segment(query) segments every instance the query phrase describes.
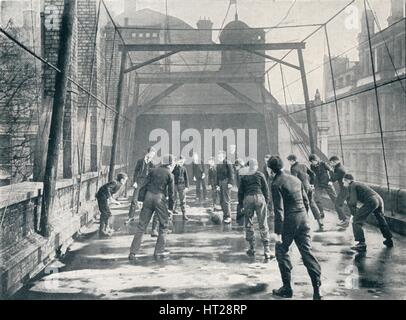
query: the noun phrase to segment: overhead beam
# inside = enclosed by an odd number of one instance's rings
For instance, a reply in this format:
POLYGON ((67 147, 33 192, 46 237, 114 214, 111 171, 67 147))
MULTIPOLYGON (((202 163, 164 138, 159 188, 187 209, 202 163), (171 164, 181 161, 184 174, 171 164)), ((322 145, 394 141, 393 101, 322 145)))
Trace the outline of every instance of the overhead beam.
MULTIPOLYGON (((269 105, 274 108, 275 111, 283 117, 284 117, 293 130, 303 139, 304 143, 310 145, 310 140, 308 136, 304 130, 296 123, 294 119, 290 117, 287 113, 272 95, 266 90, 264 86, 260 86, 260 90, 262 90, 263 97, 264 97, 263 101, 267 102, 266 98, 270 99, 269 105)), ((264 114, 263 104, 259 104, 254 101, 236 89, 229 85, 225 83, 216 83, 221 87, 236 97, 243 102, 249 105, 259 113, 264 114)), ((316 146, 314 146, 314 153, 318 155, 322 160, 327 161, 327 156, 316 146)))
POLYGON ((216 84, 234 96, 241 101, 247 104, 257 111, 259 113, 263 114, 264 112, 263 108, 263 104, 261 104, 257 103, 238 90, 226 83, 218 83, 216 84))
POLYGON ((252 75, 243 74, 239 75, 228 74, 215 71, 210 72, 178 72, 162 73, 150 74, 146 75, 140 74, 138 76, 138 82, 141 84, 161 84, 190 83, 250 83, 254 82, 261 83, 263 82, 263 77, 256 77, 252 75))
POLYGON ((276 62, 287 66, 293 68, 297 70, 301 70, 300 67, 285 61, 271 56, 254 50, 245 49, 245 51, 249 52, 256 55, 263 57, 276 62))
POLYGON ((304 98, 305 102, 306 112, 308 127, 310 148, 312 153, 315 153, 316 149, 316 143, 315 130, 313 130, 313 124, 316 122, 313 122, 312 115, 310 108, 310 100, 307 79, 303 55, 303 53, 301 49, 298 50, 298 56, 300 67, 301 76, 304 98))
POLYGON ((118 49, 122 50, 124 49, 130 52, 133 51, 152 51, 156 52, 169 51, 218 51, 243 50, 292 50, 305 49, 305 42, 289 42, 287 43, 270 43, 258 44, 260 43, 252 44, 130 44, 120 45, 118 49))
POLYGON ((140 106, 136 112, 136 115, 137 117, 149 110, 149 109, 167 96, 176 90, 184 84, 173 84, 162 92, 156 96, 146 103, 140 106))
POLYGON ((128 68, 123 72, 125 73, 129 73, 129 72, 137 70, 143 67, 166 58, 177 53, 181 52, 183 50, 174 50, 176 51, 169 52, 165 54, 159 56, 146 61, 142 63, 137 64, 128 68))
POLYGON ((121 112, 122 102, 124 95, 124 76, 125 78, 124 72, 126 64, 127 58, 127 53, 124 51, 122 51, 121 56, 121 60, 119 76, 117 87, 116 106, 116 111, 113 130, 112 144, 110 160, 109 169, 109 181, 113 181, 114 177, 114 173, 116 160, 116 154, 118 139, 121 112))

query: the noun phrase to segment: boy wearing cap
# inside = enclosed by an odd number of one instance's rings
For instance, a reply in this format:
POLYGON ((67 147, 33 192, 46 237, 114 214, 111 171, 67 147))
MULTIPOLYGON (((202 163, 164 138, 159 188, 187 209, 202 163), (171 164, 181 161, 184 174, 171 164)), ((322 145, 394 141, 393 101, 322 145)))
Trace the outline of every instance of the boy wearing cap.
MULTIPOLYGON (((338 157, 336 156, 332 156, 329 160, 330 163, 333 168, 333 173, 331 177, 331 181, 333 182, 337 182, 339 186, 339 192, 336 199, 335 206, 336 211, 340 213, 340 216, 344 216, 341 214, 343 211, 344 213, 344 204, 348 196, 348 191, 346 187, 344 187, 343 180, 344 177, 346 173, 346 169, 345 168, 338 157)), ((349 219, 347 218, 341 223, 345 226, 349 225, 349 219)))
MULTIPOLYGON (((236 185, 239 191, 241 179, 240 171, 244 169, 246 165, 242 159, 237 159, 234 164, 234 169, 235 175, 236 185)), ((237 205, 236 220, 237 224, 241 226, 244 224, 244 214, 242 204, 241 205, 239 201, 237 205)))
POLYGON ((310 186, 314 185, 315 173, 305 164, 298 162, 296 155, 288 155, 287 161, 288 160, 291 166, 290 170, 292 175, 298 178, 301 180, 309 200, 309 205, 313 215, 319 226, 319 232, 323 231, 324 227, 322 218, 320 214, 320 210, 315 202, 313 194, 313 188, 310 186))
POLYGON ((313 300, 321 300, 320 289, 321 283, 320 279, 321 275, 321 268, 311 249, 311 241, 307 210, 308 210, 308 198, 301 181, 297 178, 284 172, 284 167, 283 162, 277 155, 269 160, 268 165, 276 175, 272 183, 272 193, 275 215, 275 232, 278 237, 275 248, 276 255, 282 279, 283 285, 280 289, 272 291, 274 295, 286 298, 291 298, 293 294, 291 286, 291 274, 292 266, 289 255, 289 248, 294 241, 298 248, 305 266, 311 279, 313 290, 313 300))
POLYGON ((173 171, 175 187, 174 206, 174 213, 176 213, 177 201, 179 197, 180 206, 184 221, 188 220, 186 213, 186 193, 189 187, 188 175, 185 166, 184 168, 185 158, 181 155, 173 171))
POLYGON ((127 174, 123 173, 119 173, 116 179, 103 185, 96 194, 96 197, 99 209, 101 213, 100 218, 99 237, 108 237, 112 236, 112 231, 109 227, 109 220, 112 215, 109 206, 109 202, 116 204, 121 204, 113 198, 112 195, 118 192, 128 179, 127 174))
MULTIPOLYGON (((264 156, 264 163, 265 163, 262 169, 263 174, 264 173, 268 186, 269 190, 271 187, 272 182, 273 178, 273 174, 274 175, 272 171, 268 166, 268 162, 271 157, 270 153, 264 156)), ((268 203, 268 217, 272 217, 273 215, 273 203, 272 198, 270 198, 270 200, 268 203)), ((271 197, 271 193, 270 196, 271 197)))
MULTIPOLYGON (((310 169, 314 172, 316 176, 314 185, 315 191, 315 201, 320 211, 321 217, 324 218, 324 210, 322 202, 321 196, 324 192, 328 195, 334 206, 336 206, 337 195, 332 182, 331 177, 333 173, 333 169, 325 162, 321 161, 317 155, 313 154, 309 156, 309 160, 311 164, 310 169)), ((346 215, 344 211, 339 207, 335 207, 337 213, 340 221, 337 225, 342 228, 346 228, 350 225, 346 215)))
POLYGON ((149 147, 144 157, 138 160, 135 167, 133 178, 133 182, 134 192, 130 207, 129 214, 129 219, 133 220, 135 215, 135 211, 139 209, 138 206, 138 199, 140 188, 143 186, 144 182, 150 171, 154 166, 152 162, 153 158, 155 157, 156 151, 153 147, 149 147))
POLYGON ((195 181, 196 185, 196 198, 199 204, 206 200, 207 196, 207 192, 205 178, 205 167, 202 161, 202 160, 199 159, 199 155, 197 153, 193 153, 192 172, 193 181, 195 181))
POLYGON ((355 246, 350 249, 362 252, 366 251, 367 245, 366 247, 364 232, 362 227, 371 213, 375 215, 380 230, 385 239, 384 245, 390 248, 393 247, 392 235, 384 215, 384 202, 377 192, 376 192, 368 186, 360 182, 355 181, 354 177, 348 173, 344 177, 343 182, 344 186, 348 188, 349 197, 347 201, 354 219, 352 224, 355 241, 358 242, 355 246), (357 210, 357 204, 358 202, 362 203, 362 207, 357 210))
POLYGON ((216 167, 217 175, 216 183, 216 187, 220 192, 220 201, 223 213, 223 219, 224 223, 229 224, 231 223, 231 210, 230 199, 231 189, 233 185, 233 168, 226 158, 226 154, 223 150, 218 153, 218 163, 216 167))
POLYGON ((209 167, 208 170, 208 183, 211 188, 213 210, 213 212, 216 211, 216 207, 218 196, 218 191, 216 187, 217 175, 216 167, 214 157, 210 157, 208 160, 209 167))

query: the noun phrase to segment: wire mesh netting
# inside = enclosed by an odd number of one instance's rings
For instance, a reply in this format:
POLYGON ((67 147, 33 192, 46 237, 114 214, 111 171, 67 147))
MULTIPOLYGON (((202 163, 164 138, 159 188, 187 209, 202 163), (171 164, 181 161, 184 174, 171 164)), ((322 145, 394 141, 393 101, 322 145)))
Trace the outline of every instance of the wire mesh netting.
MULTIPOLYGON (((1 69, 0 78, 1 89, 0 96, 1 120, 2 124, 0 136, 1 157, 0 162, 2 185, 13 184, 26 181, 42 181, 46 157, 52 106, 52 97, 57 69, 57 46, 52 46, 44 36, 45 32, 51 32, 53 27, 58 32, 57 27, 49 22, 46 10, 42 11, 34 6, 24 14, 23 22, 11 17, 2 28, 9 37, 2 35, 0 39, 0 65, 1 69)), ((77 54, 72 55, 71 60, 64 126, 63 142, 61 146, 60 164, 58 168, 58 177, 65 178, 69 175, 62 164, 64 156, 71 157, 71 165, 77 174, 106 170, 110 162, 114 120, 117 113, 115 107, 117 96, 117 83, 121 56, 119 46, 123 44, 123 39, 113 24, 107 8, 100 2, 97 7, 93 7, 91 14, 93 21, 88 21, 86 16, 77 14, 75 21, 74 46, 78 47, 77 54), (68 156, 67 149, 71 149, 68 156)), ((117 149, 116 162, 119 166, 125 166, 129 153, 128 143, 133 120, 123 115, 127 111, 123 109, 119 121, 119 145, 117 149)), ((134 79, 135 74, 130 74, 124 78, 127 101, 122 105, 127 105, 134 95, 134 79)))
MULTIPOLYGON (((232 59, 217 51, 181 52, 124 75, 122 110, 119 119, 116 164, 124 167, 133 160, 135 125, 134 106, 146 103, 167 87, 148 84, 137 84, 136 77, 171 72, 200 72, 226 70, 233 75, 238 75, 249 66, 254 66, 253 78, 262 73, 265 87, 305 133, 312 131, 318 148, 328 156, 339 155, 346 166, 358 179, 369 183, 399 188, 405 188, 405 77, 405 19, 403 15, 386 20, 390 1, 338 1, 334 5, 321 3, 320 15, 308 14, 312 6, 305 6, 301 0, 278 4, 255 1, 249 4, 240 2, 235 13, 229 5, 222 23, 214 26, 209 19, 199 17, 199 43, 208 43, 206 31, 210 31, 210 43, 221 43, 221 32, 230 21, 243 18, 264 42, 306 42, 304 61, 310 98, 310 111, 306 113, 306 104, 303 98, 303 81, 299 71, 291 68, 287 64, 299 65, 296 51, 264 52, 287 63, 283 64, 262 57, 235 52, 232 59), (278 5, 278 14, 268 15, 273 8, 278 5), (263 11, 255 14, 247 13, 260 7, 263 11)), ((64 135, 60 163, 64 157, 71 157, 71 171, 80 174, 105 170, 110 166, 122 45, 146 42, 152 44, 178 44, 196 42, 196 28, 191 26, 192 16, 184 21, 175 17, 183 18, 177 7, 163 2, 152 9, 160 10, 163 14, 151 13, 148 21, 145 12, 137 11, 137 26, 125 14, 113 15, 111 3, 98 2, 89 12, 91 19, 81 13, 85 2, 79 2, 75 26, 76 44, 79 54, 72 58, 70 85, 67 96, 68 106, 64 124, 64 135)), ((4 36, 0 37, 1 56, 0 95, 2 130, 0 136, 1 157, 0 161, 1 183, 6 184, 32 180, 41 181, 47 150, 54 80, 57 72, 54 67, 57 61, 56 50, 49 50, 42 34, 50 28, 47 8, 33 7, 20 24, 11 18, 2 27, 15 41, 4 36), (41 61, 31 53, 44 57, 48 62, 41 61), (28 52, 19 43, 33 52, 28 52)), ((286 116, 279 116, 280 127, 279 142, 280 152, 284 157, 291 153, 296 153, 306 160, 311 152, 310 146, 288 122, 286 116)), ((127 66, 139 64, 163 52, 132 52, 127 54, 127 66)), ((69 177, 69 168, 59 165, 59 178, 69 177)), ((234 30, 240 33, 247 28, 242 25, 234 30)), ((183 7, 191 5, 184 2, 183 7)))

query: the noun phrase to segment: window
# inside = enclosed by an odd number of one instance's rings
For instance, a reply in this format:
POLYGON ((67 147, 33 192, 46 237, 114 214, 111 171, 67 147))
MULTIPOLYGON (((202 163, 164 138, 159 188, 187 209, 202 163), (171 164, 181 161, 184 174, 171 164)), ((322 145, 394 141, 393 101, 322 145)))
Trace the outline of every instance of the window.
POLYGON ((406 56, 406 47, 405 49, 406 44, 405 41, 406 43, 405 35, 403 35, 399 38, 398 42, 399 42, 400 53, 399 51, 399 61, 398 65, 400 69, 401 68, 405 66, 406 56))
POLYGON ((376 72, 379 72, 383 70, 384 64, 384 48, 381 44, 376 50, 376 72))
POLYGON ((352 79, 351 75, 347 75, 346 78, 346 86, 350 86, 352 83, 352 79))
POLYGON ((351 107, 350 101, 346 101, 345 106, 346 104, 345 111, 345 123, 346 133, 349 134, 351 133, 351 126, 350 128, 351 122, 351 117, 350 113, 351 107))
POLYGON ((351 165, 351 153, 349 152, 345 152, 344 156, 345 158, 345 165, 349 168, 351 165))
POLYGON ((359 180, 362 181, 366 181, 366 179, 368 176, 367 171, 369 167, 370 159, 368 154, 364 153, 362 153, 361 155, 360 153, 359 159, 363 161, 357 161, 357 171, 359 176, 359 180))
POLYGON ((9 169, 11 158, 10 150, 11 148, 11 139, 9 135, 0 135, 0 167, 9 169))
POLYGON ((151 36, 151 34, 150 33, 146 33, 145 36, 146 38, 150 38, 151 36))
POLYGON ((371 72, 371 56, 370 52, 367 52, 366 54, 365 65, 364 63, 365 69, 365 75, 369 75, 371 72))
POLYGON ((361 133, 365 133, 367 132, 368 114, 368 102, 367 95, 363 95, 361 98, 361 111, 362 119, 360 123, 360 131, 361 133))
POLYGON ((395 124, 396 120, 395 111, 394 109, 393 98, 392 94, 387 94, 389 95, 385 95, 384 113, 385 117, 385 130, 391 130, 392 126, 395 124))
POLYGON ((331 107, 330 111, 330 115, 329 120, 330 118, 330 123, 331 135, 334 136, 336 135, 337 129, 336 112, 334 104, 332 104, 331 107))
POLYGON ((393 130, 396 130, 405 129, 406 112, 404 111, 406 100, 406 98, 404 94, 403 94, 398 90, 394 95, 394 99, 395 107, 394 105, 395 112, 395 116, 397 120, 393 125, 393 130))
POLYGON ((397 185, 401 188, 406 188, 406 164, 404 160, 405 158, 406 160, 406 153, 401 153, 397 155, 398 172, 399 176, 399 185, 397 185))
POLYGON ((139 33, 139 37, 142 38, 144 37, 144 34, 143 33, 139 33))
POLYGON ((134 38, 138 35, 136 33, 132 33, 131 36, 133 38, 134 38))

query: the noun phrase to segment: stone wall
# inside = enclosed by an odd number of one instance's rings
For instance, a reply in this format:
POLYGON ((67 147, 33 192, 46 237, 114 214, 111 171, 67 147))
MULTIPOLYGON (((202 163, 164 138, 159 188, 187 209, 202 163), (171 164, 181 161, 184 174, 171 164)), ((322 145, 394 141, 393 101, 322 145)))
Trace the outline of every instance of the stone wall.
MULTIPOLYGON (((370 185, 372 189, 373 189, 381 196, 384 201, 385 211, 385 216, 388 222, 390 229, 394 232, 406 236, 406 190, 402 189, 390 189, 390 193, 387 188, 382 186, 370 185)), ((334 206, 326 194, 323 199, 323 205, 334 212, 334 206)), ((377 226, 376 219, 372 213, 368 219, 368 223, 377 226)), ((346 204, 344 208, 347 215, 350 216, 350 211, 346 204)))
MULTIPOLYGON (((41 210, 42 183, 27 182, 9 186, 1 187, 0 206, 0 215, 3 219, 0 230, 0 299, 4 299, 13 294, 51 262, 63 246, 67 246, 81 228, 91 222, 98 211, 95 196, 96 190, 108 180, 108 171, 106 166, 98 176, 96 172, 83 175, 80 187, 80 195, 79 199, 79 176, 72 179, 63 179, 58 181, 55 203, 50 219, 51 229, 51 236, 47 239, 36 233, 41 210)), ((126 167, 117 167, 117 171, 126 171, 126 167)))

